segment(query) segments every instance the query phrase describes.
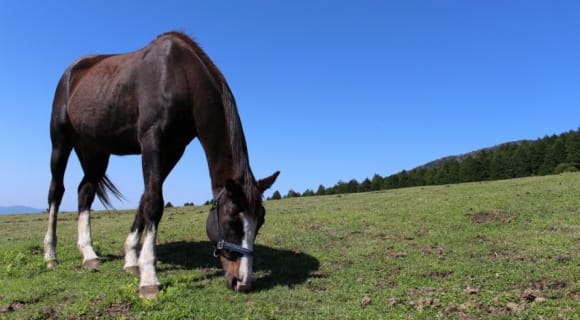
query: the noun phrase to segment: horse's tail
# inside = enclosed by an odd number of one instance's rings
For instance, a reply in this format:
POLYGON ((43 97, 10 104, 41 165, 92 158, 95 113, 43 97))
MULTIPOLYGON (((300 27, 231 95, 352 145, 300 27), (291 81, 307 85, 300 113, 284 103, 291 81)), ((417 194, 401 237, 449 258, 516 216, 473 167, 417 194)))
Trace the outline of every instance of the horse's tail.
POLYGON ((108 209, 115 209, 112 205, 109 197, 108 192, 112 193, 117 199, 121 200, 125 200, 125 197, 123 195, 105 174, 102 179, 98 183, 96 192, 97 196, 102 204, 108 209))

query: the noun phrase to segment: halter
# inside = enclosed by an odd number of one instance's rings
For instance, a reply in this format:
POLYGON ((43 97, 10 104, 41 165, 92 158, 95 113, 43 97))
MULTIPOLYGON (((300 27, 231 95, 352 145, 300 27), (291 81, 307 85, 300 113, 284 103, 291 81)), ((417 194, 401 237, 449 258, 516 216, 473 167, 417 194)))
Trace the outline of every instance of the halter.
POLYGON ((225 188, 222 189, 214 200, 212 210, 216 209, 215 210, 217 222, 218 241, 215 246, 214 252, 213 254, 216 258, 220 256, 219 252, 224 249, 233 252, 237 253, 243 256, 253 256, 253 250, 245 248, 239 245, 229 242, 225 241, 221 229, 219 211, 219 202, 224 194, 225 192, 225 188))

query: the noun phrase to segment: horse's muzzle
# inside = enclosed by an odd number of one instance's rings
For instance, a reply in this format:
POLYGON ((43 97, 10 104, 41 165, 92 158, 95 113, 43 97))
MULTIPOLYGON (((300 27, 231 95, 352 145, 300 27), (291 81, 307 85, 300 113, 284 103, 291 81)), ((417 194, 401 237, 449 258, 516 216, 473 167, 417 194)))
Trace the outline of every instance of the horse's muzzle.
POLYGON ((238 292, 246 292, 250 291, 251 287, 251 280, 244 281, 240 279, 234 275, 230 273, 226 272, 225 279, 227 287, 238 292))

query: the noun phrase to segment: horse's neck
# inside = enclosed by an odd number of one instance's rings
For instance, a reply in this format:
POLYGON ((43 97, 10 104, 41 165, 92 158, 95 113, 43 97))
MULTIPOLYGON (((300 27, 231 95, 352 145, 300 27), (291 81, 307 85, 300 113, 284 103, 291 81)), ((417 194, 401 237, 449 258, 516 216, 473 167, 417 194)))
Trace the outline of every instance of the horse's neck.
MULTIPOLYGON (((212 127, 213 134, 204 136, 206 141, 201 141, 204 146, 209 166, 214 192, 224 186, 225 182, 229 179, 235 180, 241 183, 253 181, 253 176, 249 164, 249 160, 245 138, 240 118, 237 109, 236 103, 232 93, 225 80, 221 78, 222 109, 213 109, 213 112, 224 112, 215 118, 222 119, 212 127)), ((200 134, 200 140, 205 139, 200 134)))
POLYGON ((247 178, 247 174, 251 173, 248 156, 243 135, 237 139, 230 139, 228 128, 224 128, 225 134, 218 135, 210 139, 203 139, 200 136, 200 141, 204 149, 208 164, 210 176, 214 193, 219 192, 229 178, 236 181, 241 182, 247 178), (231 140, 238 143, 243 143, 243 145, 233 144, 231 140))

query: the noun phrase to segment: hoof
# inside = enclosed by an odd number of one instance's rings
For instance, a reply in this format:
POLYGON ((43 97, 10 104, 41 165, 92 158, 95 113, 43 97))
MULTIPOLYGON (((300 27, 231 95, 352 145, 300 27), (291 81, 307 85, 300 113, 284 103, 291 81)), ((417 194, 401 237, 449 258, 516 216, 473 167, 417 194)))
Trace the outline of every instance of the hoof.
POLYGON ((58 260, 51 260, 47 261, 47 269, 51 269, 57 266, 58 266, 59 263, 58 260))
POLYGON ((159 286, 155 285, 152 285, 148 286, 143 286, 139 288, 139 295, 141 298, 148 299, 156 299, 159 293, 159 286))
POLYGON ((83 262, 83 267, 84 267, 89 270, 94 271, 99 271, 100 264, 98 260, 99 259, 91 259, 83 262))
POLYGON ((139 267, 137 266, 127 266, 129 267, 124 267, 124 270, 129 273, 139 276, 140 274, 139 267))

